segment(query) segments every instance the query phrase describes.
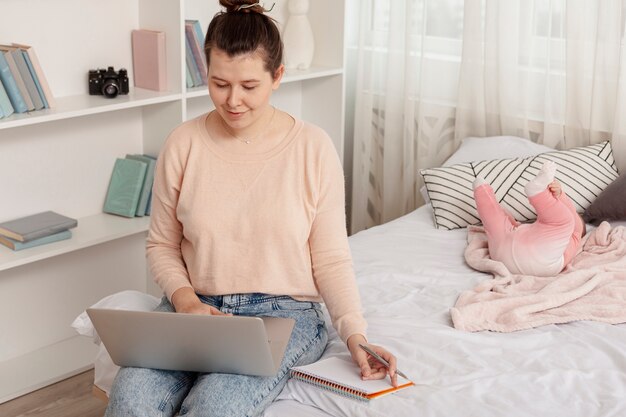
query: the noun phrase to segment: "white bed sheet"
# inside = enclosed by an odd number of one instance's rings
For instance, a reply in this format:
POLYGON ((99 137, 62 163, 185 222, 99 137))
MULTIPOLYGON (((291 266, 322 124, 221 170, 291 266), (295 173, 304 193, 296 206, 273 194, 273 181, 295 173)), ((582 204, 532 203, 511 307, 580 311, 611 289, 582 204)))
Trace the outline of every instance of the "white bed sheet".
MULTIPOLYGON (((306 416, 481 416, 558 416, 605 417, 626 415, 626 326, 587 322, 554 325, 507 334, 490 332, 468 333, 453 329, 448 311, 461 291, 471 288, 489 276, 470 269, 464 262, 463 251, 466 245, 466 229, 443 231, 434 228, 429 204, 401 218, 350 237, 357 279, 369 327, 368 334, 370 342, 383 344, 397 355, 400 368, 419 385, 367 403, 349 399, 294 380, 289 381, 278 400, 267 409, 265 417, 306 416)), ((336 356, 349 357, 346 348, 329 325, 331 339, 323 357, 336 356)))

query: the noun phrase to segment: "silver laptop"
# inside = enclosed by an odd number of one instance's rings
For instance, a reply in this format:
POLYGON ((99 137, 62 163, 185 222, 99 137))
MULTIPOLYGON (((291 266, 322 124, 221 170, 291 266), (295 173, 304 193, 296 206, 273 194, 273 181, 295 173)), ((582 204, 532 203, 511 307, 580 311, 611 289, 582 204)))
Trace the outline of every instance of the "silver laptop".
POLYGON ((268 317, 220 316, 201 315, 166 312, 152 312, 89 308, 87 312, 98 334, 114 363, 120 366, 145 367, 158 369, 241 374, 263 376, 274 376, 279 368, 295 322, 293 319, 268 317))

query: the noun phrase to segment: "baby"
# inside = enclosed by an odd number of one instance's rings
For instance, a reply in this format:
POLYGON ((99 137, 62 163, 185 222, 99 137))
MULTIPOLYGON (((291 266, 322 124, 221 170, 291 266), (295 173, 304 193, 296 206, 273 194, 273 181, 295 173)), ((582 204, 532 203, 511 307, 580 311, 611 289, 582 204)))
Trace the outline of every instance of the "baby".
POLYGON ((559 182, 554 179, 556 165, 551 161, 546 161, 536 177, 526 184, 525 193, 538 216, 534 223, 521 224, 497 202, 492 187, 478 176, 474 182, 474 196, 479 216, 486 232, 490 257, 503 263, 511 273, 539 276, 553 276, 558 274, 572 259, 577 253, 581 244, 581 239, 585 232, 585 225, 582 219, 577 213, 571 201, 562 190, 559 182))

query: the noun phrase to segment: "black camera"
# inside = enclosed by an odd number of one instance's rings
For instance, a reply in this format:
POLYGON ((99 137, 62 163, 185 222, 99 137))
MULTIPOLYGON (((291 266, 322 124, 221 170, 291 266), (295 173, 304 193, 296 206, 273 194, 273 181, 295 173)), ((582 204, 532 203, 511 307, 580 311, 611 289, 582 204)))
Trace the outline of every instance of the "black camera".
POLYGON ((88 78, 89 86, 89 95, 103 95, 108 98, 113 98, 120 94, 128 94, 129 90, 129 82, 127 74, 127 70, 123 68, 116 72, 112 66, 105 70, 103 69, 89 70, 88 78))

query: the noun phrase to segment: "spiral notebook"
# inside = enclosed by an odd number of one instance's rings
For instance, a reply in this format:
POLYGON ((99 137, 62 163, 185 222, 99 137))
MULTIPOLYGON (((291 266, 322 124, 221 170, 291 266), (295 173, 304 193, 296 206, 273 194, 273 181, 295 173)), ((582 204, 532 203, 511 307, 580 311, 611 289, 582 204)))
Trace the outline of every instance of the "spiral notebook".
POLYGON ((415 385, 412 381, 406 380, 398 375, 398 387, 393 387, 390 383, 389 378, 378 380, 371 380, 365 381, 361 379, 360 370, 354 363, 336 357, 332 357, 308 365, 292 368, 290 374, 292 378, 347 397, 364 401, 368 401, 409 387, 415 385))

